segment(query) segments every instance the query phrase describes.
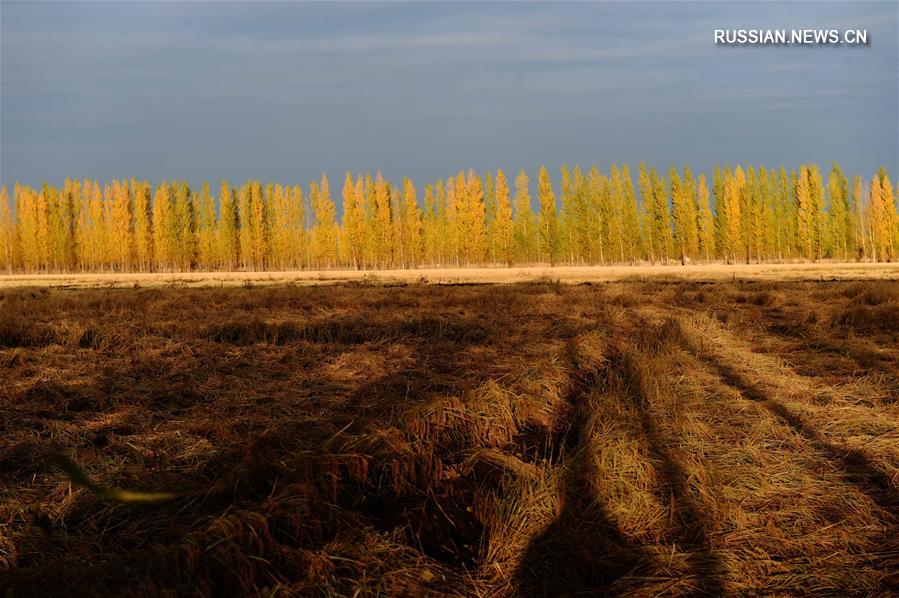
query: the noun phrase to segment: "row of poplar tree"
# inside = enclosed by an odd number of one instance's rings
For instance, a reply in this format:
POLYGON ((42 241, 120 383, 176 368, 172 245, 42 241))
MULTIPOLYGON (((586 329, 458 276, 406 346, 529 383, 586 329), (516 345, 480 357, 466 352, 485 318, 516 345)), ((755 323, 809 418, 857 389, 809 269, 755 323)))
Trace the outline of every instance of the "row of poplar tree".
POLYGON ((687 168, 662 174, 641 164, 635 187, 629 167, 612 165, 609 172, 563 167, 557 188, 544 166, 539 172, 537 188, 538 211, 533 210, 527 173, 520 171, 512 189, 503 170, 481 176, 470 170, 424 186, 422 202, 409 178, 397 186, 378 176, 346 174, 342 190, 343 214, 339 220, 326 175, 304 188, 249 181, 236 188, 223 180, 216 196, 206 183, 197 191, 184 182, 165 182, 155 187, 136 179, 114 181, 101 187, 96 180, 67 180, 61 189, 45 184, 40 190, 16 184, 11 198, 6 187, 0 188, 0 269, 9 272, 256 270, 351 267, 376 268, 494 264, 611 264, 703 261, 750 262, 824 259, 889 261, 899 252, 899 217, 890 178, 882 167, 866 184, 859 175, 850 182, 835 163, 824 181, 816 165, 802 165, 799 170, 715 167, 711 182, 687 168))

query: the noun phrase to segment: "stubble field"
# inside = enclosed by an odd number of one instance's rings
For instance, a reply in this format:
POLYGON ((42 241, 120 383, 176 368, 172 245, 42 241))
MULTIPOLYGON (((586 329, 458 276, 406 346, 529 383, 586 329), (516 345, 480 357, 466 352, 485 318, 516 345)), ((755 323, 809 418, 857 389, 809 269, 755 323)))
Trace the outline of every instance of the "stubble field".
POLYGON ((0 585, 10 595, 550 595, 889 595, 899 588, 899 282, 660 282, 591 284, 254 286, 223 288, 52 289, 5 288, 0 293, 0 585), (101 487, 177 494, 172 499, 146 503, 116 501, 71 480, 56 463, 63 452, 101 487))

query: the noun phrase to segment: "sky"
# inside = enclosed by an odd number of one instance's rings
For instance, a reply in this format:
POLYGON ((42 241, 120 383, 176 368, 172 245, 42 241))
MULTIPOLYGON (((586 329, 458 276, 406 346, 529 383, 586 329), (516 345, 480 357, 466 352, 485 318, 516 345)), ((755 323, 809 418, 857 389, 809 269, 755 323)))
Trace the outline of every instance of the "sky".
POLYGON ((847 173, 869 176, 882 164, 899 175, 898 2, 564 2, 530 3, 404 2, 326 3, 304 2, 20 2, 0 1, 0 183, 59 184, 67 178, 211 181, 256 179, 305 184, 326 172, 337 190, 345 172, 377 172, 395 181, 409 175, 418 185, 471 167, 479 171, 528 169, 534 186, 537 168, 544 163, 556 179, 561 165, 649 164, 665 171, 671 165, 709 172, 715 163, 785 165, 817 162, 824 170, 837 160, 847 173), (790 46, 716 47, 715 28, 867 28, 868 46, 790 46))

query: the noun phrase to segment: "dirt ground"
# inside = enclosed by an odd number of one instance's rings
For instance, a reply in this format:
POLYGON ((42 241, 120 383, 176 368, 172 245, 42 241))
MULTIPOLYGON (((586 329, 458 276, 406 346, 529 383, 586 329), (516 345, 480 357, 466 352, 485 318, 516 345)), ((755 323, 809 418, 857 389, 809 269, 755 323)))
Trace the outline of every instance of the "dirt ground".
MULTIPOLYGON (((251 285, 220 288, 144 287, 138 289, 0 288, 0 587, 11 595, 520 596, 605 595, 654 596, 871 596, 899 594, 899 282, 660 281, 565 284, 550 281, 499 285, 251 285), (175 493, 169 501, 123 502, 102 495, 105 488, 175 493), (64 453, 99 487, 75 483, 57 464, 64 453)), ((779 268, 815 279, 895 274, 889 266, 812 266, 779 268)), ((750 276, 752 269, 718 266, 724 278, 750 276)), ((567 269, 552 269, 549 278, 563 280, 567 269)), ((754 270, 761 279, 774 267, 754 270)))
POLYGON ((518 283, 550 280, 566 283, 655 280, 690 281, 754 281, 837 280, 899 280, 899 264, 879 263, 829 263, 817 263, 729 265, 723 264, 609 266, 545 266, 502 268, 432 268, 364 271, 346 270, 274 272, 230 272, 47 274, 0 275, 0 288, 39 286, 63 288, 90 288, 174 285, 183 286, 230 286, 248 284, 331 284, 337 282, 404 283, 518 283))

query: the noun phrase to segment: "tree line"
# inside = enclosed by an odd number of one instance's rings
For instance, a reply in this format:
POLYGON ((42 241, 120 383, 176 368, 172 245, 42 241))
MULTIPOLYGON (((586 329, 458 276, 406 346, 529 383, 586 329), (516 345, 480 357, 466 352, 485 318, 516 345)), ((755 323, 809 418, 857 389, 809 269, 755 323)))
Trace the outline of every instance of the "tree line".
POLYGON ((899 250, 899 219, 893 185, 883 166, 866 183, 857 175, 850 181, 834 163, 825 180, 816 165, 808 164, 791 171, 761 167, 715 167, 710 181, 686 168, 663 173, 640 164, 635 183, 629 167, 612 165, 608 173, 563 166, 556 187, 545 167, 540 167, 537 183, 538 211, 533 211, 529 177, 523 169, 511 182, 502 170, 482 176, 471 170, 424 185, 422 198, 408 177, 399 186, 377 176, 346 174, 342 189, 342 216, 339 220, 327 176, 304 187, 248 181, 236 188, 223 180, 215 194, 207 182, 195 190, 183 181, 165 181, 154 187, 144 180, 116 180, 102 186, 94 180, 66 180, 61 189, 44 183, 39 190, 16 183, 11 197, 6 187, 0 188, 0 271, 19 272, 246 270, 284 270, 288 269, 456 267, 489 264, 621 264, 717 261, 746 263, 820 259, 891 261, 899 250))

